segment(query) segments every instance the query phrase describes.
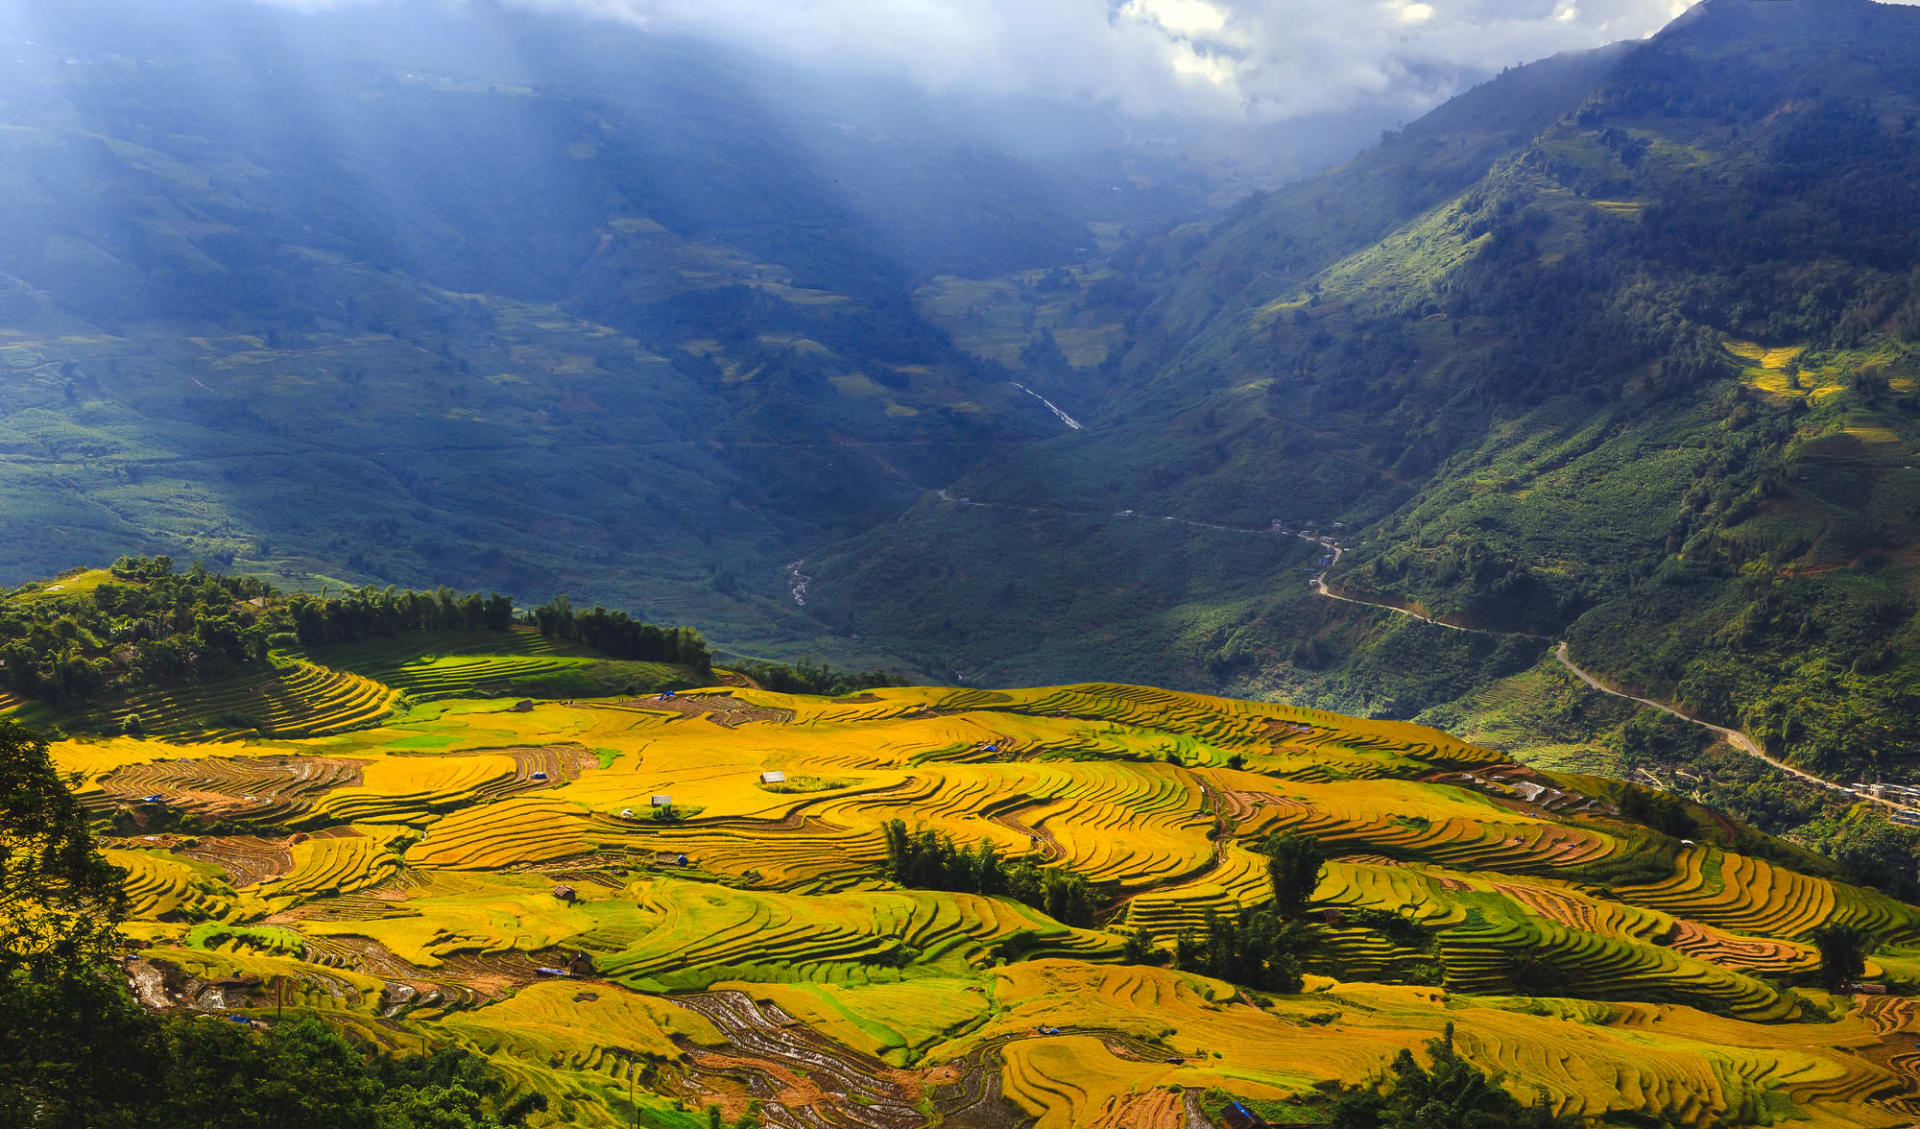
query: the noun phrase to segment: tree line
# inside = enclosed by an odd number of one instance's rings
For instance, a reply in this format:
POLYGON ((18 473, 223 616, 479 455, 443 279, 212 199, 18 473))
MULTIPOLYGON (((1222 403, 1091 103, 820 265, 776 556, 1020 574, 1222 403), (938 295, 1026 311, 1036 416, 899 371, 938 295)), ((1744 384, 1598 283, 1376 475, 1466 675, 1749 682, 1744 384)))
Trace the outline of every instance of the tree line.
POLYGON ((875 689, 910 685, 906 679, 885 671, 848 672, 807 660, 792 664, 786 664, 756 660, 731 661, 728 666, 764 689, 781 693, 832 696, 842 696, 875 689))
POLYGON ((458 594, 444 587, 430 591, 401 590, 390 586, 383 589, 370 587, 353 589, 334 597, 294 594, 285 602, 298 641, 307 646, 348 643, 418 631, 506 631, 515 623, 513 600, 501 595, 458 594))
POLYGON ((664 627, 644 623, 623 612, 596 607, 586 612, 575 612, 566 596, 560 596, 534 610, 531 620, 545 637, 577 643, 616 659, 670 663, 692 667, 704 673, 711 672, 711 654, 699 632, 689 627, 664 627))
MULTIPOLYGON (((168 556, 119 558, 104 583, 66 593, 49 586, 0 599, 0 689, 62 710, 83 708, 95 700, 150 689, 212 681, 272 668, 276 648, 344 644, 430 631, 505 631, 528 619, 548 638, 578 644, 611 658, 685 665, 706 676, 712 660, 703 638, 692 628, 655 626, 614 610, 575 611, 563 596, 525 615, 507 595, 367 586, 334 594, 282 593, 258 577, 218 575, 197 564, 182 572, 168 556)), ((872 676, 839 676, 823 667, 777 668, 766 668, 797 686, 865 681, 872 676)))

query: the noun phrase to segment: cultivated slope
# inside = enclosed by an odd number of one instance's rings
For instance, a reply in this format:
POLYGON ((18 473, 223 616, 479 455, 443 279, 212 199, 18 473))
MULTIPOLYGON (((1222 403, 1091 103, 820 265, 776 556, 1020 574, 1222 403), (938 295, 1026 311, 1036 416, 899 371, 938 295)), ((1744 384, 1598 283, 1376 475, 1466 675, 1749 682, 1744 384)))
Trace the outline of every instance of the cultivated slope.
POLYGON ((1843 774, 1906 759, 1917 624, 1911 589, 1920 303, 1912 276, 1920 246, 1912 75, 1920 71, 1920 12, 1856 0, 1768 4, 1713 0, 1644 46, 1499 79, 1346 168, 1246 209, 1176 267, 1096 403, 1065 401, 1087 429, 1001 459, 818 566, 813 603, 862 635, 903 634, 971 674, 1010 679, 1056 670, 1159 671, 1184 683, 1312 692, 1319 701, 1406 715, 1541 660, 1546 647, 1519 636, 1568 634, 1576 657, 1627 684, 1754 733, 1781 755, 1843 774), (1292 536, 1250 541, 1203 528, 1261 529, 1274 519, 1342 528, 1353 549, 1328 580, 1336 591, 1514 635, 1508 642, 1451 638, 1314 598, 1300 580, 1320 549, 1292 536), (1809 711, 1808 701, 1849 703, 1845 711, 1809 711), (1138 523, 1134 513, 1197 522, 1138 523), (1091 644, 1063 656, 1058 639, 1091 644), (1522 122, 1512 102, 1543 112, 1522 122))
POLYGON ((1538 774, 1433 730, 1283 707, 1095 683, 1034 691, 885 690, 837 701, 740 690, 507 709, 496 703, 444 702, 399 715, 381 729, 311 740, 202 745, 118 739, 56 746, 84 801, 124 833, 107 844, 131 877, 136 984, 152 1004, 270 1016, 279 1004, 315 1009, 387 1043, 467 1045, 554 1100, 532 1124, 626 1125, 630 1085, 651 1125, 697 1126, 704 1103, 783 1126, 1173 1125, 1234 1095, 1293 1121, 1314 1106, 1318 1081, 1361 1079, 1451 1023, 1467 1057, 1569 1113, 1650 1116, 1685 1125, 1778 1123, 1890 1126, 1911 1121, 1913 1010, 1904 999, 1812 989, 1813 929, 1849 925, 1866 937, 1869 981, 1909 987, 1920 974, 1920 911, 1838 880, 1825 862, 1695 809, 1666 813, 1677 839, 1619 816, 1620 786, 1538 774), (1316 838, 1332 857, 1312 897, 1305 992, 1276 996, 1164 965, 1177 940, 1271 897, 1259 843, 1287 830, 1316 838), (1073 927, 1010 898, 903 888, 885 877, 889 820, 1094 882, 1092 926, 1073 927))

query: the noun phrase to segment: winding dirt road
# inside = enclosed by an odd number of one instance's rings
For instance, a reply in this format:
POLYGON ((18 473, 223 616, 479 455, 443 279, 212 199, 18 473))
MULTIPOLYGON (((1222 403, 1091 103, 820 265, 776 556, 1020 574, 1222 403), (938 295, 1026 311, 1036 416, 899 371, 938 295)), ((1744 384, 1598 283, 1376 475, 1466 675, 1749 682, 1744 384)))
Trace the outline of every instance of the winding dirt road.
POLYGON ((1860 800, 1899 810, 1914 810, 1911 806, 1863 793, 1797 768, 1768 754, 1760 744, 1744 732, 1712 723, 1686 713, 1667 703, 1631 694, 1608 685, 1570 659, 1567 642, 1558 643, 1553 653, 1556 660, 1586 686, 1601 693, 1640 704, 1711 732, 1739 751, 1764 762, 1779 771, 1807 783, 1860 800))
MULTIPOLYGON (((1713 733, 1731 747, 1807 784, 1898 811, 1920 811, 1920 805, 1910 805, 1866 794, 1785 763, 1771 755, 1748 734, 1695 717, 1667 703, 1633 695, 1609 685, 1572 661, 1566 641, 1558 641, 1551 652, 1557 661, 1591 690, 1652 708, 1713 733)), ((1552 642, 1551 637, 1519 632, 1502 632, 1445 622, 1397 605, 1363 600, 1336 593, 1326 579, 1341 561, 1347 550, 1331 540, 1311 533, 1284 533, 1278 529, 1222 525, 1169 516, 1152 516, 1129 510, 1104 516, 1156 520, 1229 533, 1295 536, 1331 551, 1331 558, 1309 582, 1313 591, 1322 598, 1390 612, 1433 626, 1460 632, 1552 642)), ((1096 516, 1097 512, 1048 507, 1017 506, 958 497, 945 489, 936 493, 943 502, 977 508, 1017 510, 1030 513, 1054 512, 1096 516)))
MULTIPOLYGON (((1567 642, 1557 641, 1552 652, 1554 659, 1591 690, 1657 710, 1684 722, 1706 729, 1735 749, 1801 781, 1853 799, 1881 805, 1893 810, 1914 811, 1916 807, 1861 792, 1793 766, 1772 756, 1751 736, 1739 730, 1718 725, 1687 713, 1667 703, 1634 695, 1609 685, 1575 663, 1570 657, 1567 642)), ((1315 592, 1325 598, 1394 612, 1434 626, 1465 632, 1542 639, 1547 637, 1514 632, 1495 632, 1442 622, 1395 605, 1359 600, 1333 593, 1326 581, 1327 574, 1337 565, 1345 550, 1324 541, 1318 542, 1333 549, 1333 559, 1311 583, 1315 592)))

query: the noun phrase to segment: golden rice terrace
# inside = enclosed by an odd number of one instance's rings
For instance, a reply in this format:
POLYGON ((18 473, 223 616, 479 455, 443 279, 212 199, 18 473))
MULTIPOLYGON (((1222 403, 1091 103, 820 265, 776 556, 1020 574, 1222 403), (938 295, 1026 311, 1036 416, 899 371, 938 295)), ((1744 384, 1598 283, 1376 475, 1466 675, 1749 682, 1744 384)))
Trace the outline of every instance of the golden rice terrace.
POLYGON ((374 728, 291 740, 68 740, 55 748, 88 804, 115 822, 109 856, 130 873, 135 985, 149 1004, 247 1015, 311 1008, 390 1046, 468 1046, 551 1100, 534 1125, 705 1125, 707 1106, 781 1126, 1186 1126, 1232 1097, 1283 1124, 1328 1080, 1361 1080, 1453 1024, 1461 1051, 1519 1093, 1592 1118, 1633 1111, 1686 1124, 1907 1125, 1920 1115, 1920 1014, 1894 987, 1920 980, 1920 910, 1825 877, 1821 863, 1737 827, 1689 843, 1620 818, 1612 784, 1540 774, 1437 732, 1310 711, 1107 685, 1021 691, 887 690, 836 701, 734 688, 655 698, 522 705, 461 699, 400 708, 374 728), (1272 897, 1260 843, 1289 830, 1317 837, 1331 857, 1314 896, 1305 992, 1278 997, 1140 960, 1124 943, 1144 929, 1163 957, 1183 934, 1272 897), (888 879, 885 826, 892 820, 1083 877, 1099 892, 1096 928, 1074 928, 1009 898, 905 889, 888 879), (1872 938, 1866 980, 1852 996, 1804 986, 1818 960, 1808 934, 1838 923, 1872 938))

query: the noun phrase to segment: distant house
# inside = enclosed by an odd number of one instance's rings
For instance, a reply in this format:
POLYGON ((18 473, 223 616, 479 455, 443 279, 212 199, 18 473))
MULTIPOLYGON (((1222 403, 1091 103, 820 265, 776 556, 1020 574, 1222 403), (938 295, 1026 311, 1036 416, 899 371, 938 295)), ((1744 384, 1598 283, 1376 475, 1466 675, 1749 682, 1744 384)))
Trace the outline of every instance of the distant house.
POLYGON ((672 795, 652 795, 650 801, 652 807, 657 808, 671 807, 675 801, 672 795))
POLYGON ((787 775, 782 771, 775 770, 764 772, 760 775, 760 784, 779 784, 787 782, 787 775))
POLYGON ((534 709, 534 703, 530 700, 522 700, 509 707, 509 712, 521 713, 530 712, 534 709))
POLYGON ((573 887, 566 885, 558 885, 552 888, 552 894, 557 900, 571 905, 577 901, 577 892, 573 887))

